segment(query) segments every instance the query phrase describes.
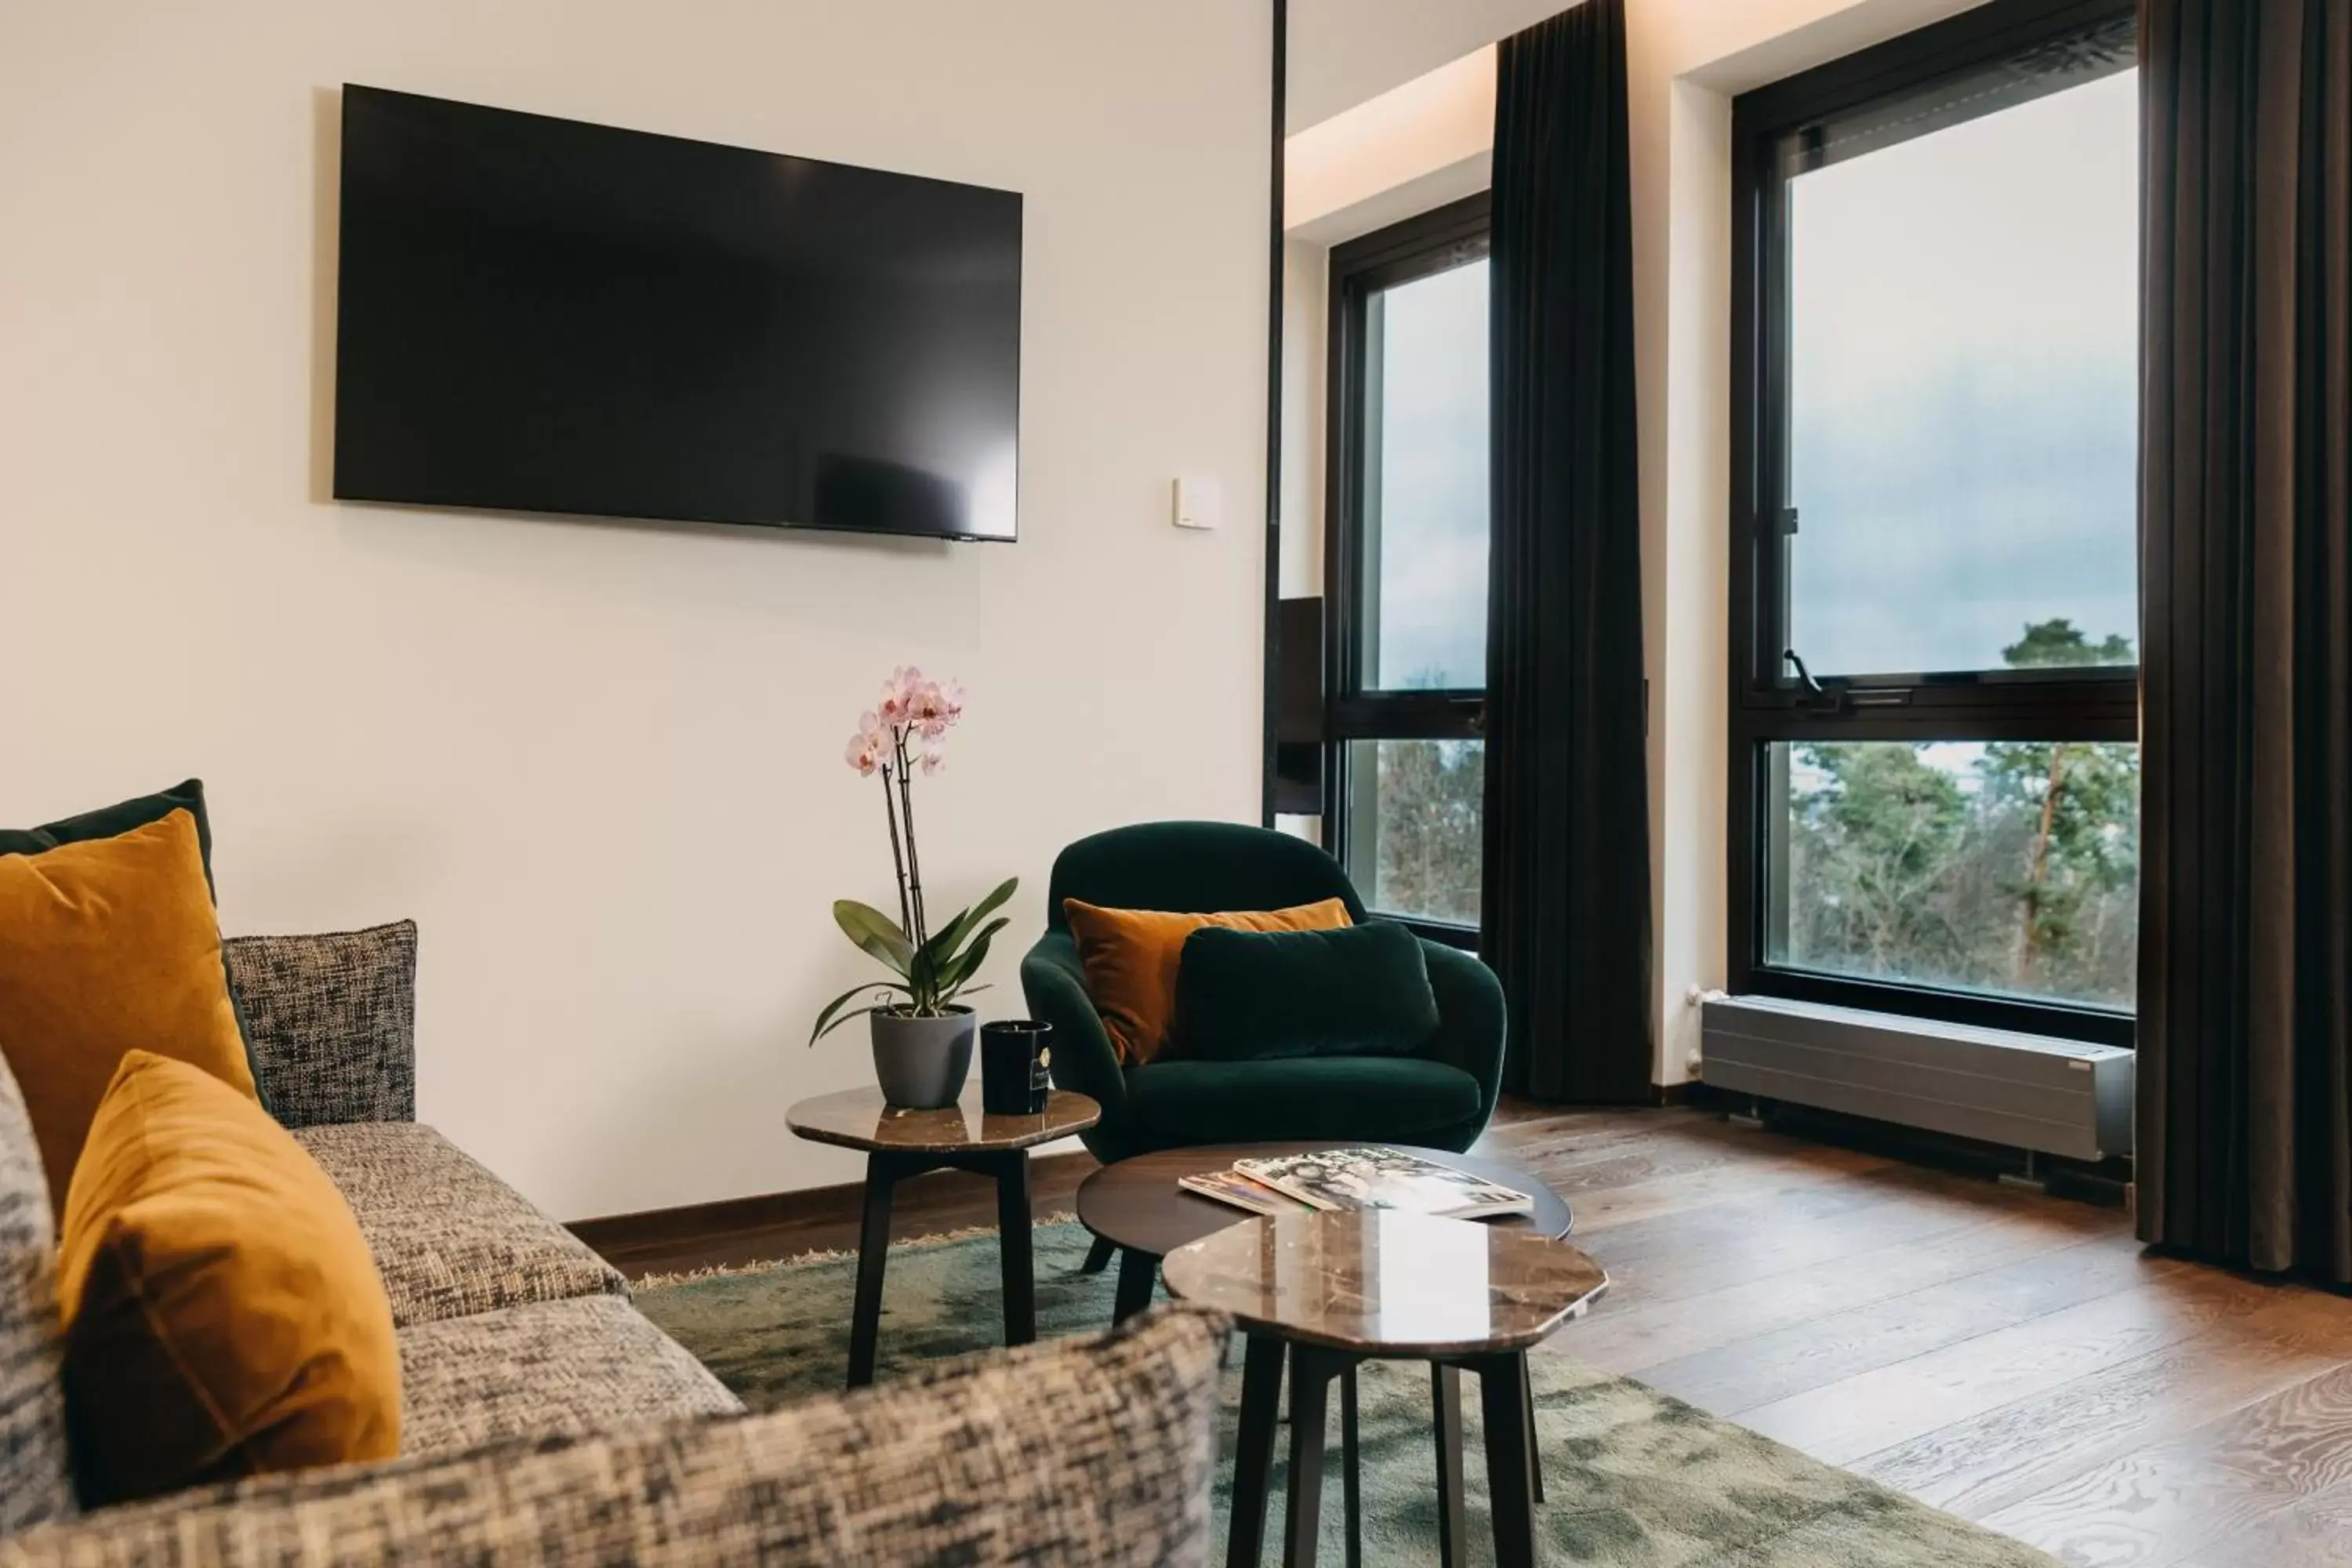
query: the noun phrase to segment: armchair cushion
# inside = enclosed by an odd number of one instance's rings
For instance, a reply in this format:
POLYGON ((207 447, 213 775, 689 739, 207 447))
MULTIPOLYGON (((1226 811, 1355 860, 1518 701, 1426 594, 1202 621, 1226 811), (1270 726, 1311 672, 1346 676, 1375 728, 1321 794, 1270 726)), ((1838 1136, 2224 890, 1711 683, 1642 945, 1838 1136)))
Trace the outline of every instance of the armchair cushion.
POLYGON ((1178 980, 1175 1021, 1168 1054, 1195 1060, 1244 1061, 1304 1057, 1359 1056, 1380 1057, 1416 1054, 1433 1039, 1441 1023, 1420 941, 1405 928, 1391 921, 1372 921, 1360 926, 1327 931, 1262 932, 1204 927, 1185 939, 1178 980))
POLYGON ((1337 898, 1291 908, 1199 913, 1145 909, 1101 908, 1067 897, 1062 906, 1084 968, 1087 991, 1123 1062, 1130 1066, 1150 1062, 1165 1048, 1173 1016, 1181 957, 1186 939, 1203 926, 1260 931, 1328 930, 1350 924, 1350 910, 1337 898))
POLYGON ((1465 1147, 1486 1117, 1478 1081, 1467 1072, 1444 1063, 1408 1057, 1318 1057, 1242 1062, 1166 1060, 1130 1069, 1125 1079, 1132 1144, 1128 1153, 1214 1143, 1321 1139, 1405 1142, 1442 1148, 1465 1147))

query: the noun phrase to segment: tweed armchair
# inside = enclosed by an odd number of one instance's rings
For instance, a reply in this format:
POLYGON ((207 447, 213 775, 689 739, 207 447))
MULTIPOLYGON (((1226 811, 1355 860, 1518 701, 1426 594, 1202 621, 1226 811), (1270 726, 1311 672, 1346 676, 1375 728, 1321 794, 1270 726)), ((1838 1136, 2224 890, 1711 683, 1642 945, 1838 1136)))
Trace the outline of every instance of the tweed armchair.
POLYGON ((1504 1001, 1498 981, 1476 957, 1424 938, 1423 947, 1442 1023, 1419 1052, 1407 1056, 1333 1056, 1260 1061, 1162 1060, 1130 1068, 1121 1063, 1087 990, 1082 964, 1062 908, 1066 897, 1101 906, 1197 912, 1280 908, 1339 898, 1356 921, 1367 918, 1364 904, 1337 861, 1320 848, 1287 834, 1224 822, 1163 822, 1110 830, 1070 844, 1055 859, 1048 891, 1048 929, 1022 960, 1021 977, 1031 1014, 1054 1025, 1053 1074, 1059 1086, 1088 1094, 1103 1106, 1102 1119, 1081 1139, 1104 1163, 1158 1150, 1231 1142, 1320 1139, 1400 1142, 1462 1152, 1482 1132, 1496 1106, 1505 1043, 1504 1001))

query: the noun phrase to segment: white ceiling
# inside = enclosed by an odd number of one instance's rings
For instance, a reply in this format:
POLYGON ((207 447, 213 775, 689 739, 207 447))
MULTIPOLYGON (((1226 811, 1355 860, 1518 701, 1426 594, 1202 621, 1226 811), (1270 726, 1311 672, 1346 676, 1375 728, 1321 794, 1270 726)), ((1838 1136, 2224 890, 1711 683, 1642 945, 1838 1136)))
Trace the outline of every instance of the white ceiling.
POLYGON ((1289 0, 1286 131, 1297 132, 1569 7, 1574 0, 1289 0))

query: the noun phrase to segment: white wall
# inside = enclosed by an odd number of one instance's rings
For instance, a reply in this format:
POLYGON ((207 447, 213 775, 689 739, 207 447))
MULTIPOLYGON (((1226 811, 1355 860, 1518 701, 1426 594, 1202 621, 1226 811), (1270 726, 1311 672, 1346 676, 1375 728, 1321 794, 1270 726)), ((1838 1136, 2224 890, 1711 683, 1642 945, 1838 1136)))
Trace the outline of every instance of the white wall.
POLYGON ((934 906, 969 899, 1008 872, 1024 879, 983 1013, 1018 1013, 1016 968, 1058 846, 1095 827, 1161 816, 1255 817, 1263 548, 1245 500, 1263 493, 1268 36, 1258 6, 807 0, 268 0, 31 1, 0 9, 0 681, 12 736, 0 752, 0 821, 33 822, 201 773, 215 805, 223 925, 234 931, 341 928, 410 914, 421 921, 420 1111, 558 1215, 598 1215, 851 1178, 856 1161, 791 1139, 782 1122, 790 1100, 872 1079, 857 1033, 803 1047, 813 1010, 866 971, 825 914, 836 895, 888 901, 879 805, 838 754, 876 680, 902 660, 964 677, 971 715, 920 805, 934 906), (964 546, 341 505, 329 502, 336 87, 346 80, 1020 189, 1025 204, 1021 543, 964 546), (1221 476, 1234 515, 1213 534, 1169 527, 1165 485, 1180 470, 1221 476))

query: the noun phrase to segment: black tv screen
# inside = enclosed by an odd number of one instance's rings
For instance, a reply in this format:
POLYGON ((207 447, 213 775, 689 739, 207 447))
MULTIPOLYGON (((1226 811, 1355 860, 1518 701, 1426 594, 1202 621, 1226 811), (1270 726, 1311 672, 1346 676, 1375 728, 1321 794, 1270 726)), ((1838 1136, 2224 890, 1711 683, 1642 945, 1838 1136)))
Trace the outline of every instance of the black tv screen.
POLYGON ((1022 206, 1018 194, 347 85, 342 96, 334 494, 341 499, 985 539, 1014 538, 1022 206))

